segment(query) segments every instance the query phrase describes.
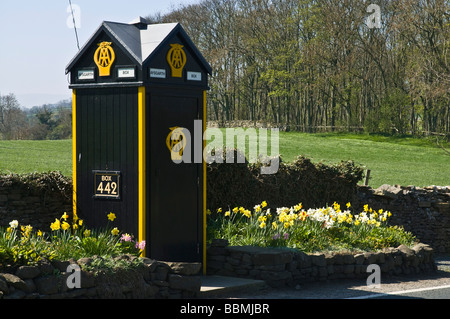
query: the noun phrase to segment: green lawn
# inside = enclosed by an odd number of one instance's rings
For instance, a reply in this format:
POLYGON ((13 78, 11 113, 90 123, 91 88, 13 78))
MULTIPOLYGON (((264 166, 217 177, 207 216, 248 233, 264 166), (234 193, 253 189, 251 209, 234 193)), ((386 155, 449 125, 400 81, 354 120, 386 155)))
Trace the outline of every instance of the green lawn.
MULTIPOLYGON (((369 185, 375 188, 385 183, 392 184, 424 186, 433 185, 450 185, 450 155, 427 140, 423 139, 376 136, 365 134, 311 134, 292 132, 280 132, 280 152, 284 161, 292 161, 297 155, 303 155, 310 158, 315 162, 334 163, 344 160, 351 160, 372 170, 369 185)), ((36 171, 41 172, 57 170, 68 176, 72 176, 72 140, 63 140, 61 141, 0 141, 0 171, 4 172, 25 173, 36 171)))
POLYGON ((384 137, 364 135, 314 134, 290 133, 280 133, 280 153, 287 161, 291 161, 298 153, 310 158, 315 162, 335 163, 344 160, 350 160, 371 170, 371 177, 369 185, 375 188, 383 184, 393 184, 422 186, 437 185, 443 186, 450 185, 450 156, 446 152, 423 139, 384 137))
POLYGON ((57 141, 0 141, 0 172, 6 173, 10 172, 15 173, 45 172, 52 171, 61 171, 63 175, 72 176, 72 140, 59 140, 57 141))

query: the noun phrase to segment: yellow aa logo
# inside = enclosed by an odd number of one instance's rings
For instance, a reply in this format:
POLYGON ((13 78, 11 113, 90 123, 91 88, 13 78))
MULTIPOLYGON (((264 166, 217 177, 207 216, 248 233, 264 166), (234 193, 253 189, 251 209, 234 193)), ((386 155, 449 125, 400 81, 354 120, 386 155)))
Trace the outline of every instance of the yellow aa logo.
POLYGON ((171 157, 172 161, 181 161, 183 156, 184 150, 187 144, 187 140, 185 135, 183 132, 183 128, 175 127, 169 129, 171 130, 171 131, 167 137, 166 142, 166 144, 168 148, 171 153, 171 157))
POLYGON ((98 67, 99 69, 99 76, 103 77, 104 76, 110 76, 110 73, 111 67, 115 60, 115 53, 111 46, 112 42, 103 42, 98 44, 99 48, 96 51, 94 55, 94 61, 98 67))
POLYGON ((177 77, 181 78, 183 69, 185 67, 187 60, 187 58, 182 45, 178 44, 171 44, 171 48, 167 56, 167 60, 171 68, 172 72, 172 77, 177 77))

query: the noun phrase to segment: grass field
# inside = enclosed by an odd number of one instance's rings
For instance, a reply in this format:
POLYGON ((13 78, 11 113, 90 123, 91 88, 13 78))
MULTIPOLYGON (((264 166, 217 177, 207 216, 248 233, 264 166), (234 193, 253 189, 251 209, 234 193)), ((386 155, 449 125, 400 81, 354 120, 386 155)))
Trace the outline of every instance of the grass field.
POLYGON ((393 184, 422 186, 437 185, 443 186, 450 185, 450 155, 429 141, 422 139, 377 136, 348 134, 315 134, 293 133, 280 133, 280 152, 285 161, 291 161, 299 154, 309 157, 315 162, 334 163, 344 160, 353 160, 356 164, 364 166, 371 171, 369 185, 375 188, 383 184, 393 184))
POLYGON ((6 173, 10 172, 15 173, 45 172, 52 171, 60 171, 67 176, 72 176, 72 140, 59 140, 57 141, 0 141, 0 172, 6 173))
MULTIPOLYGON (((319 134, 311 134, 292 132, 280 132, 280 152, 284 161, 292 161, 296 156, 301 155, 311 158, 314 162, 335 163, 345 160, 350 160, 371 170, 371 177, 369 185, 375 188, 383 184, 393 184, 422 186, 435 185, 450 185, 450 155, 426 139, 374 136, 366 134, 337 134, 333 133, 319 134)), ((63 140, 61 141, 0 141, 0 171, 5 172, 21 173, 53 171, 59 171, 68 176, 72 176, 72 140, 63 140)))

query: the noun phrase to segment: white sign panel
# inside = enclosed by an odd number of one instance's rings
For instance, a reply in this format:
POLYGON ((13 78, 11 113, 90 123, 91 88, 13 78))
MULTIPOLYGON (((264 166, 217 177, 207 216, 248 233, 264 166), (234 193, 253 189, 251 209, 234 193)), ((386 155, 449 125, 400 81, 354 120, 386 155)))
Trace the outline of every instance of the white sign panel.
POLYGON ((158 69, 150 68, 150 78, 158 78, 165 79, 166 77, 166 70, 164 69, 158 69))
POLYGON ((202 73, 200 72, 187 72, 187 79, 191 81, 202 81, 202 73))
POLYGON ((136 77, 135 72, 135 68, 121 68, 119 69, 118 70, 118 78, 134 78, 136 77))
POLYGON ((78 80, 94 80, 95 78, 94 70, 79 70, 78 73, 78 80))

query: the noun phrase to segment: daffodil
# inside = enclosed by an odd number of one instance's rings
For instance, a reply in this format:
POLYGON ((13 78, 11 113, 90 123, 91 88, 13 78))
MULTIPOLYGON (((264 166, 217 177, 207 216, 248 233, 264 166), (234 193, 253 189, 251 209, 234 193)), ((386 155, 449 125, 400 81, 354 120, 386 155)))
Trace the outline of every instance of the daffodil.
POLYGON ((251 218, 252 215, 250 211, 248 210, 244 210, 243 213, 247 218, 251 218))
POLYGON ((18 227, 19 223, 17 220, 13 220, 13 221, 9 223, 9 224, 11 228, 12 229, 16 229, 18 227))
POLYGON ((70 224, 66 223, 68 222, 63 222, 61 226, 61 230, 62 229, 65 231, 69 229, 70 228, 70 224))
POLYGON ((52 231, 56 231, 60 229, 61 227, 60 221, 57 219, 55 219, 55 222, 50 225, 50 227, 52 231))
POLYGON ((259 222, 263 222, 267 221, 267 216, 259 216, 258 219, 259 222))
POLYGON ((111 230, 111 234, 114 236, 117 236, 119 234, 119 230, 116 228, 118 227, 115 228, 111 230))
POLYGON ((61 218, 62 220, 63 218, 66 222, 67 220, 69 217, 69 216, 65 211, 61 218))
POLYGON ((107 216, 110 221, 114 221, 116 219, 116 215, 115 214, 111 212, 111 214, 110 212, 107 216))

